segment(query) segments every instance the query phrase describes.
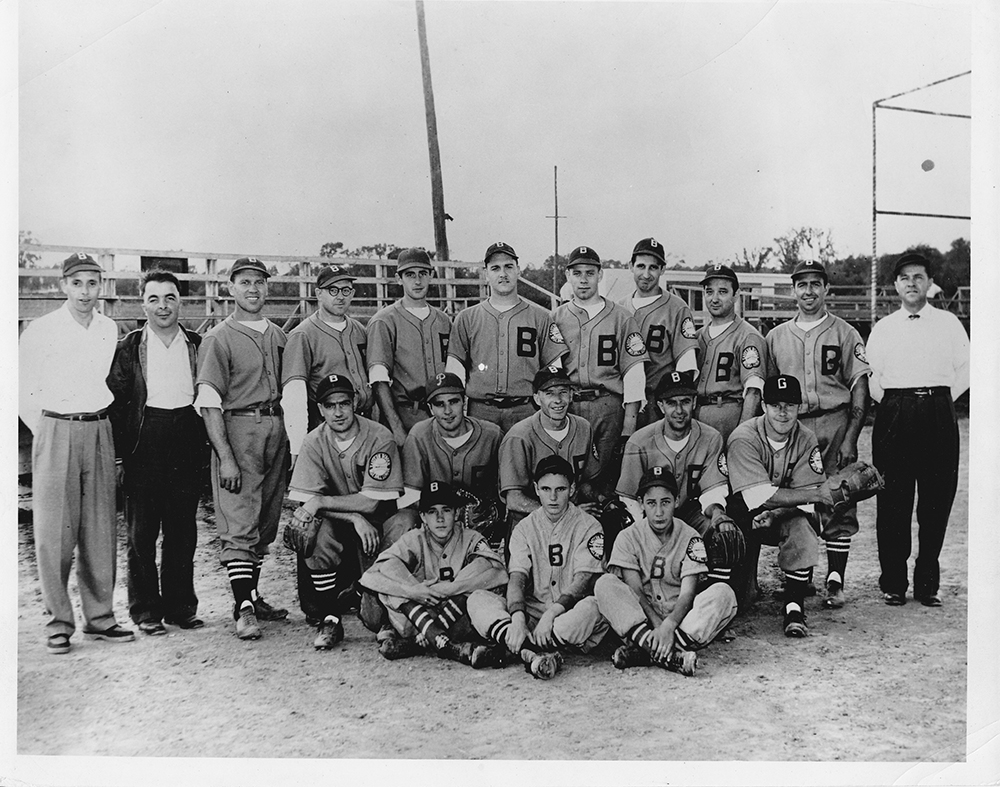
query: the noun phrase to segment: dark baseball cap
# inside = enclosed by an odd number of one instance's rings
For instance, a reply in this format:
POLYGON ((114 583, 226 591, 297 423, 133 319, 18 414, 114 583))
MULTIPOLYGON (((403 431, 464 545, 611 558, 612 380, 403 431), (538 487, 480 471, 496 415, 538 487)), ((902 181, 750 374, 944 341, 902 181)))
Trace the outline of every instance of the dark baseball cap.
POLYGON ((77 252, 64 260, 62 264, 62 276, 67 277, 79 272, 86 271, 104 272, 93 257, 88 254, 81 252, 77 252))
POLYGON ((460 508, 469 502, 463 498, 453 486, 443 481, 431 481, 421 492, 418 504, 418 511, 425 512, 435 505, 446 505, 455 508, 460 508))
POLYGON ((453 373, 440 373, 434 377, 428 386, 425 402, 429 403, 436 395, 444 393, 456 393, 465 395, 465 388, 460 378, 453 373))
POLYGON ((732 282, 735 288, 739 288, 739 281, 736 273, 729 267, 720 263, 716 263, 705 271, 704 278, 699 282, 702 286, 706 285, 708 281, 714 278, 719 278, 726 279, 732 282))
POLYGON ((778 375, 766 378, 763 389, 763 400, 765 404, 776 404, 780 402, 798 404, 802 403, 800 382, 793 375, 778 375))
POLYGON ((507 255, 515 260, 519 259, 513 248, 508 244, 502 241, 500 241, 490 245, 487 249, 484 256, 484 265, 488 263, 490 259, 494 254, 501 253, 507 255))
POLYGON ((433 267, 428 254, 424 249, 418 248, 409 248, 400 252, 397 258, 397 273, 400 274, 407 270, 415 268, 424 268, 433 271, 433 267))
POLYGON ((645 238, 637 242, 632 252, 631 261, 633 264, 637 256, 642 255, 647 255, 652 256, 658 259, 660 263, 665 265, 665 253, 662 245, 652 237, 645 238))
POLYGON ((533 391, 537 392, 548 387, 552 384, 561 384, 576 387, 565 368, 553 365, 540 368, 533 378, 533 391))
POLYGON ((347 376, 343 375, 332 374, 326 376, 319 384, 317 388, 316 398, 318 402, 322 403, 330 394, 337 393, 345 393, 352 396, 355 394, 355 389, 353 384, 347 376))
POLYGON ((670 467, 666 466, 652 466, 645 470, 640 480, 637 490, 636 497, 641 499, 645 492, 654 487, 659 486, 668 490, 676 498, 679 492, 677 482, 670 467))
POLYGON ((551 474, 557 474, 566 477, 571 483, 575 483, 576 475, 573 465, 569 461, 558 455, 553 454, 543 458, 537 463, 532 476, 532 481, 537 482, 546 475, 551 474))
POLYGON ((325 289, 337 281, 344 280, 355 281, 358 277, 351 273, 347 266, 327 265, 322 268, 317 275, 316 286, 317 289, 325 289))
POLYGON ((912 252, 907 252, 900 256, 895 263, 893 271, 893 279, 897 278, 902 268, 908 265, 919 265, 923 266, 928 277, 932 276, 931 269, 931 263, 926 257, 918 253, 912 252))
POLYGON ((596 251, 587 246, 577 246, 570 252, 569 259, 565 266, 566 268, 570 268, 578 264, 589 264, 601 267, 601 260, 596 251))
POLYGON ((829 281, 825 267, 821 262, 813 260, 805 260, 797 263, 792 272, 791 277, 793 281, 799 276, 811 273, 815 273, 821 275, 824 281, 829 281))
POLYGON ((681 372, 677 371, 672 371, 661 378, 656 387, 654 394, 655 400, 661 400, 680 395, 697 395, 697 390, 694 380, 694 371, 681 372))
POLYGON ((230 270, 230 279, 231 281, 237 272, 248 269, 257 270, 267 278, 271 275, 263 263, 255 257, 243 257, 237 259, 230 270))

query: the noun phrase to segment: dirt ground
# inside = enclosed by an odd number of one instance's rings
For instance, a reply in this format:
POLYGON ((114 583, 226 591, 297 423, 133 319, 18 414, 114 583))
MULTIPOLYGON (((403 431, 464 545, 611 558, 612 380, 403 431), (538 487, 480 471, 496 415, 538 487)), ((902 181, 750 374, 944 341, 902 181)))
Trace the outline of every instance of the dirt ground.
MULTIPOLYGON (((278 541, 264 567, 260 590, 268 600, 293 610, 287 622, 267 623, 262 641, 247 644, 234 638, 229 585, 218 561, 218 542, 210 523, 201 521, 195 583, 207 628, 189 633, 170 627, 168 637, 142 637, 129 645, 85 641, 78 631, 70 654, 54 658, 45 651, 43 612, 29 524, 19 527, 16 749, 19 755, 107 755, 137 757, 507 759, 596 760, 890 761, 962 762, 966 756, 968 420, 962 420, 962 476, 942 556, 942 609, 928 609, 912 601, 900 609, 885 606, 878 591, 873 499, 860 505, 861 532, 853 543, 847 578, 848 605, 840 611, 821 611, 818 597, 807 602, 810 637, 795 641, 783 637, 775 594, 779 579, 774 550, 765 548, 759 565, 763 594, 755 609, 735 622, 733 641, 715 643, 703 653, 694 679, 650 668, 615 671, 603 645, 596 656, 569 656, 563 672, 550 682, 535 681, 518 666, 480 672, 428 656, 388 663, 377 654, 373 637, 353 616, 346 621, 346 642, 333 652, 316 652, 295 595, 293 555, 278 541)), ((124 548, 120 549, 115 609, 120 622, 127 623, 124 548)), ((861 458, 870 457, 870 427, 862 433, 861 458)))

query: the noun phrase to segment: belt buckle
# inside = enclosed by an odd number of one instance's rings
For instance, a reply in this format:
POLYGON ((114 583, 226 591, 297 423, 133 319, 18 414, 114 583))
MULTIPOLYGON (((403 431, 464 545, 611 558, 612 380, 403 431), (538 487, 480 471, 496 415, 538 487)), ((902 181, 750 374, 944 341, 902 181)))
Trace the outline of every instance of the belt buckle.
POLYGON ((927 397, 932 395, 933 391, 929 388, 918 388, 914 390, 914 394, 920 397, 927 397))

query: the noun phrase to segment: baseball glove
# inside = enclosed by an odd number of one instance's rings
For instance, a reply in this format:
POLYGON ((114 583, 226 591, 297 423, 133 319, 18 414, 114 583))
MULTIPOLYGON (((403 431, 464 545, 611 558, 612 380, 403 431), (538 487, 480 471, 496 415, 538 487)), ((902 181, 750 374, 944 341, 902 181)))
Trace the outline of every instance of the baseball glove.
POLYGON ((617 496, 611 496, 604 502, 596 516, 601 523, 604 534, 604 560, 610 559, 615 539, 620 532, 634 522, 633 518, 624 504, 617 496))
POLYGON ((732 568, 742 563, 746 555, 746 541, 743 533, 729 516, 723 515, 716 518, 704 537, 709 568, 732 568), (719 530, 722 523, 730 523, 732 527, 719 530))
POLYGON ((473 498, 462 510, 462 521, 465 527, 476 531, 482 534, 493 548, 497 548, 505 535, 506 531, 506 521, 505 514, 497 500, 481 499, 466 490, 459 489, 460 496, 473 498))
POLYGON ((300 506, 295 511, 291 522, 287 523, 283 531, 283 542, 288 548, 293 550, 305 558, 311 557, 315 549, 318 535, 322 520, 314 516, 300 506))
POLYGON ((837 472, 829 476, 825 483, 830 492, 833 502, 833 513, 839 513, 859 502, 873 496, 883 489, 885 485, 884 478, 874 466, 866 462, 857 461, 846 466, 837 472))

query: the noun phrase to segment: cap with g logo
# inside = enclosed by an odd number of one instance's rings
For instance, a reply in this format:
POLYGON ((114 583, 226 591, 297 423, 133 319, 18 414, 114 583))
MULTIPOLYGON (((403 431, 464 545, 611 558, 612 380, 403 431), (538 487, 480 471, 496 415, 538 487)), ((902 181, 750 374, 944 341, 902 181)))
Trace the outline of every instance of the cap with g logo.
POLYGON ((801 389, 799 381, 791 375, 778 375, 770 377, 765 380, 763 391, 763 401, 767 404, 787 403, 802 404, 801 389))
POLYGON ((631 261, 633 264, 637 256, 642 255, 648 255, 657 258, 661 264, 665 264, 665 253, 662 244, 657 241, 653 238, 645 238, 637 242, 632 252, 631 261))
POLYGON ((446 393, 452 393, 465 394, 465 388, 460 378, 453 373, 439 373, 429 383, 427 392, 425 402, 430 403, 436 395, 446 393))
POLYGON ((711 266, 706 270, 703 278, 700 282, 700 285, 704 286, 712 279, 717 278, 726 279, 732 282, 735 288, 739 289, 739 281, 736 273, 729 267, 720 263, 711 266))
POLYGON ((488 247, 484 256, 484 265, 488 264, 492 256, 499 253, 507 255, 515 260, 519 259, 513 248, 508 244, 502 241, 495 242, 488 247))
POLYGON ((318 402, 324 402, 327 397, 334 393, 345 393, 352 396, 355 394, 355 389, 350 379, 343 375, 330 374, 326 376, 319 384, 317 388, 316 397, 318 402))
POLYGON ((646 469, 641 477, 636 494, 639 499, 650 489, 657 486, 665 488, 669 491, 676 497, 678 494, 678 486, 672 470, 666 466, 653 466, 646 469))
POLYGON ((587 246, 579 246, 570 251, 569 259, 565 266, 567 269, 579 264, 586 264, 595 265, 601 268, 601 260, 596 251, 587 246))
POLYGON ((62 264, 62 276, 67 277, 83 271, 93 271, 103 273, 103 269, 98 264, 94 258, 88 254, 81 252, 77 252, 64 260, 62 264))

